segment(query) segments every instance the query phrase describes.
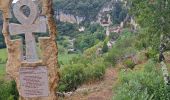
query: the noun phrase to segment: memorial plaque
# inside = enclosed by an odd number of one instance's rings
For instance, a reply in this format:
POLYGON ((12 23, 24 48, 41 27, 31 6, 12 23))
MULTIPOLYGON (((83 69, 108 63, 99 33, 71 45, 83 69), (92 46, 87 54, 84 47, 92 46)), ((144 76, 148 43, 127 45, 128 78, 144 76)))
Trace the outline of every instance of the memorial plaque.
POLYGON ((45 97, 49 95, 48 82, 48 75, 47 68, 45 67, 40 66, 38 67, 21 67, 20 70, 20 74, 21 90, 21 95, 24 97, 40 97, 44 96, 45 97))

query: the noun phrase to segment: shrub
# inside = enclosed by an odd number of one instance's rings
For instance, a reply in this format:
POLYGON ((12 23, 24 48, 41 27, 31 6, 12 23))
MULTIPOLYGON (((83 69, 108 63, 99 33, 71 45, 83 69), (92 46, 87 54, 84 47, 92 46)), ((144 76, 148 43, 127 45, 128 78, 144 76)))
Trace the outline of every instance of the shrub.
POLYGON ((93 79, 93 81, 102 79, 105 73, 105 69, 106 69, 105 65, 102 63, 96 63, 92 64, 89 64, 88 67, 85 68, 84 71, 86 79, 86 81, 92 81, 93 79))
POLYGON ((154 58, 153 59, 158 61, 157 57, 158 58, 157 56, 158 52, 159 51, 157 51, 152 48, 148 48, 146 55, 148 59, 154 58))
POLYGON ((85 78, 84 75, 83 66, 85 65, 81 64, 72 64, 74 65, 66 66, 62 67, 60 70, 61 76, 59 86, 59 91, 72 91, 70 90, 75 89, 84 82, 85 78))
POLYGON ((136 64, 130 59, 126 59, 126 61, 125 59, 123 63, 124 65, 124 66, 128 68, 133 69, 136 64))
MULTIPOLYGON (((71 91, 77 89, 77 87, 81 85, 85 82, 92 81, 93 79, 93 81, 102 79, 105 73, 105 68, 106 70, 105 64, 103 64, 103 59, 99 59, 99 58, 93 61, 90 61, 83 58, 79 58, 81 59, 77 59, 77 63, 75 65, 75 62, 69 65, 62 66, 60 70, 60 76, 61 74, 59 85, 59 91, 63 92, 66 91, 64 92, 71 91), (99 62, 100 61, 102 62, 99 62)), ((76 60, 75 58, 74 60, 76 60)))
POLYGON ((123 58, 127 55, 135 54, 136 53, 136 49, 134 47, 134 41, 131 41, 135 39, 135 37, 132 33, 128 31, 124 31, 122 36, 120 36, 117 40, 115 44, 111 50, 109 50, 108 54, 105 59, 105 61, 109 62, 113 65, 114 65, 118 62, 117 61, 123 60, 121 59, 123 58))
POLYGON ((122 57, 122 51, 117 49, 118 48, 113 47, 109 52, 107 56, 105 57, 105 61, 108 62, 109 62, 114 66, 118 60, 122 57))
POLYGON ((141 51, 136 54, 137 60, 138 65, 139 64, 148 60, 148 57, 147 59, 145 51, 141 51))
POLYGON ((104 53, 108 52, 108 48, 109 49, 106 42, 105 41, 102 49, 103 53, 104 53))
POLYGON ((93 74, 94 80, 97 79, 99 80, 102 79, 105 73, 106 68, 104 64, 101 62, 102 63, 97 63, 93 64, 94 70, 93 69, 93 74))
POLYGON ((127 72, 121 72, 120 77, 120 85, 116 90, 116 96, 112 99, 117 100, 169 100, 170 96, 170 93, 164 83, 163 78, 161 71, 156 68, 156 63, 154 61, 150 61, 145 65, 144 70, 135 71, 127 72))
POLYGON ((14 81, 9 82, 5 82, 5 81, 1 79, 0 82, 0 100, 18 100, 19 95, 18 94, 16 87, 16 85, 14 81))

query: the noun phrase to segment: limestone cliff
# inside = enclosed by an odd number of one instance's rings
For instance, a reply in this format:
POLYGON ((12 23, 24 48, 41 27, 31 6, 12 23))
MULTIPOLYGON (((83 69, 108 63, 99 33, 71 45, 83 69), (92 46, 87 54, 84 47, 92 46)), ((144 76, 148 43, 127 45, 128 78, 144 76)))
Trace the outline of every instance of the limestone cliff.
POLYGON ((64 13, 64 11, 60 10, 55 12, 56 19, 62 22, 66 22, 79 24, 86 19, 85 18, 85 17, 76 16, 68 13, 64 13))

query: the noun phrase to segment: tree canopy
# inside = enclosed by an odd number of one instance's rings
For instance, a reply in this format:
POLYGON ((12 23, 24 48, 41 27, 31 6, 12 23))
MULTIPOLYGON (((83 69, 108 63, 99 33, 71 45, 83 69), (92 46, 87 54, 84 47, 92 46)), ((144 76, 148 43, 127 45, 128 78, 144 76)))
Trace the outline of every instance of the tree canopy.
POLYGON ((95 18, 102 7, 105 3, 110 1, 112 0, 54 0, 55 8, 55 10, 61 10, 65 12, 66 13, 68 13, 84 17, 86 17, 87 20, 95 19, 95 18))
POLYGON ((154 48, 154 49, 158 49, 160 42, 160 36, 162 35, 167 36, 169 34, 170 30, 169 31, 170 23, 170 6, 168 6, 170 2, 170 0, 132 0, 131 3, 131 13, 136 19, 139 24, 143 29, 143 36, 145 36, 141 39, 145 39, 143 40, 148 42, 146 42, 147 44, 145 45, 148 45, 154 48))

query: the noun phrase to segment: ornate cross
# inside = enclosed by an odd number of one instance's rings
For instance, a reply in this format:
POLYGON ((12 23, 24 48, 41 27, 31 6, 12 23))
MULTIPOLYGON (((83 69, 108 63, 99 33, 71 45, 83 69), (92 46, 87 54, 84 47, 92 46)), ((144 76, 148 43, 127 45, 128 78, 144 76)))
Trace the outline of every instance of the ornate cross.
POLYGON ((33 34, 34 33, 43 32, 45 33, 47 28, 46 27, 46 23, 45 18, 41 18, 37 18, 38 14, 38 8, 32 0, 20 0, 14 5, 13 9, 14 15, 16 18, 21 24, 11 23, 9 25, 9 31, 11 35, 14 35, 25 34, 26 51, 26 61, 30 62, 34 62, 38 60, 38 57, 36 47, 36 43, 35 38, 33 34), (22 6, 23 7, 25 6, 29 7, 30 11, 30 15, 27 18, 26 14, 25 16, 22 10, 22 6), (39 19, 39 21, 37 20, 39 19))

